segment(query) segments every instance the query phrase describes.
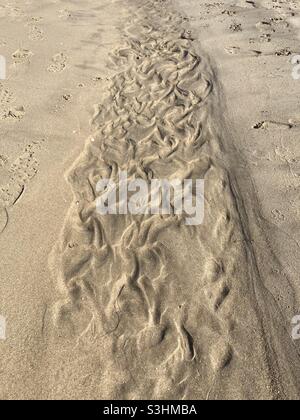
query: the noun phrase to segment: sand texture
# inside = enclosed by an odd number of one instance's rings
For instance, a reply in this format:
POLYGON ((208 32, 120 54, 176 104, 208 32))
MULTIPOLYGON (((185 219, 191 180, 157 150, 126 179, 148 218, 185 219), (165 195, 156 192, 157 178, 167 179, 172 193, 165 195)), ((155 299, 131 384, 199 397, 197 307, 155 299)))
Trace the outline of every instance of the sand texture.
POLYGON ((300 116, 295 92, 289 100, 290 88, 300 90, 300 82, 293 79, 291 57, 297 54, 297 18, 300 8, 296 2, 246 1, 207 2, 193 0, 47 1, 42 4, 36 1, 4 3, 0 8, 0 23, 6 19, 7 30, 0 29, 0 47, 3 34, 3 55, 12 50, 8 70, 9 78, 0 83, 0 257, 0 314, 7 319, 7 339, 0 341, 0 399, 205 399, 298 399, 300 394, 300 363, 298 342, 292 339, 292 318, 298 314, 299 287, 297 277, 299 261, 299 138, 300 116), (205 213, 202 225, 188 226, 183 214, 136 215, 130 214, 100 215, 97 211, 97 182, 104 178, 118 183, 120 171, 126 171, 130 180, 141 179, 150 184, 152 179, 205 180, 205 213), (27 38, 17 45, 15 27, 24 27, 27 38))

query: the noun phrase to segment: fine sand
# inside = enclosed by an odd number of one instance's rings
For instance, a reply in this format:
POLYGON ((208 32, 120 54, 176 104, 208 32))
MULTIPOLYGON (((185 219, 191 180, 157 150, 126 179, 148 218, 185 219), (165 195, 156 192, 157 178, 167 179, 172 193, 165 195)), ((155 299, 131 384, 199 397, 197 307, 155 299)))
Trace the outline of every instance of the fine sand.
POLYGON ((293 57, 300 54, 300 4, 290 0, 225 0, 221 2, 196 0, 49 0, 2 1, 0 5, 0 53, 7 61, 7 79, 0 81, 0 314, 6 322, 5 338, 0 339, 0 399, 286 399, 300 399, 300 346, 292 337, 292 319, 300 314, 299 259, 300 118, 299 103, 300 81, 293 78, 293 57), (131 179, 205 180, 205 216, 201 226, 186 226, 184 215, 100 215, 96 210, 98 180, 107 178, 117 183, 120 169, 131 179))

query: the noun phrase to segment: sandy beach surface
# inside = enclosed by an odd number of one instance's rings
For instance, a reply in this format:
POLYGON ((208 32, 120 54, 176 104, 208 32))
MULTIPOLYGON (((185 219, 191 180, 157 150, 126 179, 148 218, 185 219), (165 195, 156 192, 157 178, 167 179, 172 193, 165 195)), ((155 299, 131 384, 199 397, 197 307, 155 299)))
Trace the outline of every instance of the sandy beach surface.
POLYGON ((300 100, 300 2, 291 0, 2 0, 0 9, 0 399, 219 400, 298 400, 300 396, 300 217, 300 100), (138 180, 150 185, 153 180, 204 180, 204 216, 201 224, 188 225, 184 214, 174 211, 176 197, 172 197, 169 214, 137 214, 129 213, 99 214, 99 181, 107 179, 118 185, 120 172, 126 173, 130 181, 138 180))

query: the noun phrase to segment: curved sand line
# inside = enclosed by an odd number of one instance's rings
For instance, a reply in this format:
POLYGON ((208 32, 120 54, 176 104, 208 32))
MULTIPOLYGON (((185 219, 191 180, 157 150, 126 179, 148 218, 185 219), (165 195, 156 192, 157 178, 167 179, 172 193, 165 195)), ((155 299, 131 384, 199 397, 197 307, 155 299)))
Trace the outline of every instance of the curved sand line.
MULTIPOLYGON (((105 101, 97 106, 93 121, 95 131, 68 175, 74 196, 61 236, 51 256, 51 268, 63 295, 55 308, 53 317, 60 334, 88 348, 90 337, 101 346, 104 339, 110 342, 106 371, 101 374, 108 392, 100 397, 136 399, 143 398, 199 399, 220 398, 284 398, 286 390, 277 359, 280 355, 273 342, 274 330, 267 331, 263 306, 265 301, 247 229, 243 206, 222 145, 224 140, 220 138, 215 128, 218 111, 217 81, 208 63, 193 50, 190 33, 182 29, 183 17, 167 8, 168 1, 134 1, 131 19, 126 29, 124 45, 111 54, 111 60, 118 72, 113 80, 105 101), (203 226, 187 227, 180 216, 100 216, 96 211, 96 185, 101 176, 116 181, 119 169, 127 171, 131 179, 138 177, 150 182, 152 178, 205 178, 206 215, 203 226)), ((297 393, 293 383, 288 385, 290 394, 297 393)), ((270 311, 278 317, 276 308, 271 307, 270 311)))

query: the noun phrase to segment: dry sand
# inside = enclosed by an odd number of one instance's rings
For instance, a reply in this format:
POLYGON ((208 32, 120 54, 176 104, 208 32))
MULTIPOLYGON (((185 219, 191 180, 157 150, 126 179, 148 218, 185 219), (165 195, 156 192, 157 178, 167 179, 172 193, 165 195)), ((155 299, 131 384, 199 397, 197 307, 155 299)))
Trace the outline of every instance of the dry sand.
POLYGON ((300 394, 299 342, 292 339, 292 318, 299 313, 299 160, 300 111, 298 95, 300 83, 292 77, 292 57, 300 53, 300 6, 296 1, 246 0, 215 2, 200 0, 89 0, 83 1, 34 0, 30 1, 3 1, 0 5, 0 55, 7 57, 7 78, 0 83, 0 281, 0 313, 6 320, 6 340, 0 340, 0 399, 298 399, 300 394), (205 217, 202 226, 188 227, 180 215, 159 216, 99 215, 96 211, 96 184, 100 177, 116 180, 119 169, 126 170, 131 178, 205 179, 205 217))

